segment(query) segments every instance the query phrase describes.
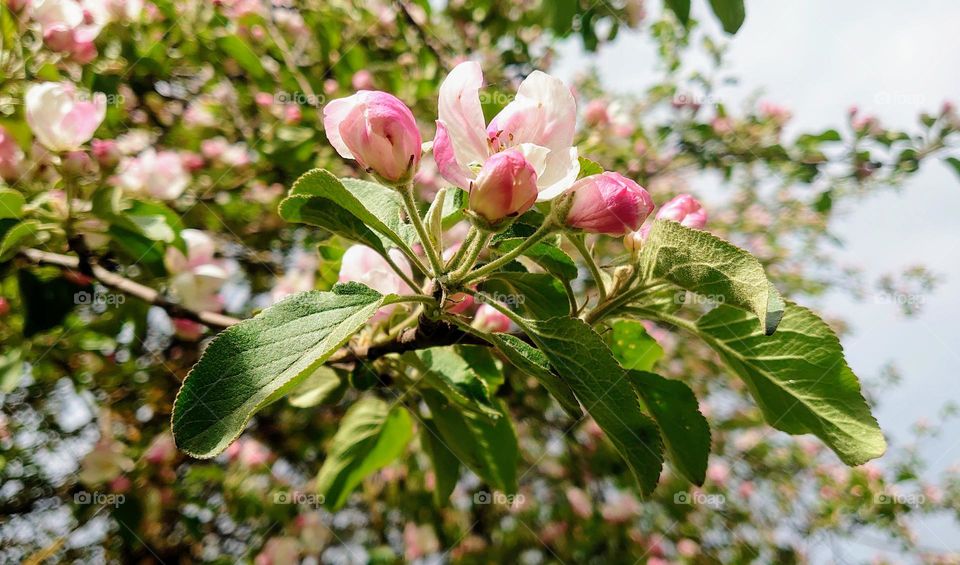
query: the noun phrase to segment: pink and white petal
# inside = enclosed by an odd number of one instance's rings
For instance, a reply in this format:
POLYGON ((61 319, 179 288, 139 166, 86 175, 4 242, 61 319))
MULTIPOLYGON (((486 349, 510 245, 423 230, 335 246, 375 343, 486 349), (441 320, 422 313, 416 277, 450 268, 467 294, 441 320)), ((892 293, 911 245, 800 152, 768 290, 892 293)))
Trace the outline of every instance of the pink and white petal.
POLYGON ((325 132, 330 143, 341 156, 348 159, 353 159, 354 156, 347 146, 342 137, 340 131, 340 125, 349 115, 356 106, 361 103, 359 93, 352 96, 331 101, 324 106, 323 115, 324 113, 323 121, 325 132))
POLYGON ((531 166, 533 167, 539 180, 546 172, 548 159, 551 152, 548 148, 530 143, 523 143, 513 148, 520 152, 531 166))
POLYGON ((469 189, 470 181, 474 176, 470 170, 460 165, 456 158, 454 148, 446 127, 442 122, 438 120, 436 134, 433 143, 433 153, 437 168, 442 177, 452 184, 465 190, 469 189))
POLYGON ((482 163, 489 153, 485 124, 479 94, 483 81, 482 70, 477 62, 467 61, 456 66, 443 81, 439 90, 438 117, 445 125, 458 163, 463 167, 468 167, 474 163, 482 163))
POLYGON ((541 128, 544 121, 541 116, 542 112, 538 109, 536 104, 530 100, 517 98, 506 105, 491 121, 487 129, 487 134, 490 139, 496 140, 495 150, 500 150, 526 143, 540 144, 535 140, 542 137, 541 128))
POLYGON ((521 84, 518 90, 517 99, 532 103, 537 109, 538 126, 536 139, 518 139, 517 142, 531 142, 554 149, 570 147, 573 143, 576 121, 576 102, 570 89, 560 80, 541 71, 533 71, 521 84))
POLYGON ((576 181, 580 171, 580 165, 576 146, 561 150, 553 150, 547 158, 547 165, 544 174, 538 178, 539 202, 548 201, 560 195, 572 186, 576 181))

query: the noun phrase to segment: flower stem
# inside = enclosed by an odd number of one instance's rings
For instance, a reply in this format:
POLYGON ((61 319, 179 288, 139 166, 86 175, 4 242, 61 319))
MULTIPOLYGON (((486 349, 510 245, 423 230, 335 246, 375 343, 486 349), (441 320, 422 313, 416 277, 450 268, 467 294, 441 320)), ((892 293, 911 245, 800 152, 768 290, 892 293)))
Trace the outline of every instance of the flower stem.
POLYGON ((601 304, 607 297, 607 292, 600 268, 595 261, 585 243, 585 238, 581 235, 568 235, 569 239, 578 250, 583 258, 585 263, 590 271, 599 292, 601 304))
POLYGON ((530 236, 514 249, 463 277, 461 281, 454 280, 454 282, 460 282, 464 284, 483 277, 495 271, 513 260, 535 244, 550 234, 555 230, 555 225, 552 218, 548 217, 540 227, 530 236))
POLYGON ((413 188, 413 183, 411 182, 401 188, 400 192, 403 198, 404 204, 430 263, 434 278, 439 277, 443 272, 443 266, 439 256, 438 252, 429 236, 418 210, 414 199, 413 188))
POLYGON ((396 263, 388 253, 383 253, 382 256, 387 263, 400 278, 409 286, 412 291, 416 291, 419 287, 413 279, 406 274, 396 263))
POLYGON ((491 237, 491 234, 478 230, 478 235, 470 242, 470 246, 466 251, 461 259, 460 265, 450 275, 450 280, 455 283, 466 276, 473 267, 477 260, 480 254, 487 245, 491 237))
POLYGON ((461 244, 459 248, 446 264, 445 268, 449 271, 457 268, 464 257, 465 253, 472 244, 474 240, 479 234, 479 230, 475 227, 471 226, 467 234, 461 244))

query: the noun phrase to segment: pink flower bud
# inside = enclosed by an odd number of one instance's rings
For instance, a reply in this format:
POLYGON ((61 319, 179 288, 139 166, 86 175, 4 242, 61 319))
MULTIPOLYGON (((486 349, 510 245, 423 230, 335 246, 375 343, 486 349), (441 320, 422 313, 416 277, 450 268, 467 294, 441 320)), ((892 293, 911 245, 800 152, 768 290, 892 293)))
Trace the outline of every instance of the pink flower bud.
POLYGON ((274 96, 267 92, 257 92, 254 98, 255 102, 258 106, 265 107, 269 107, 273 105, 274 100, 274 96))
POLYGON ((357 72, 351 77, 351 84, 354 90, 372 90, 374 86, 373 74, 369 71, 364 69, 357 72))
POLYGON ((573 193, 573 200, 565 222, 569 227, 593 233, 602 233, 614 236, 621 236, 638 229, 654 208, 652 199, 647 191, 635 182, 617 173, 607 172, 580 179, 571 189, 573 193))
POLYGON ((486 160, 471 187, 469 197, 469 209, 489 222, 497 222, 507 217, 516 216, 525 212, 533 206, 538 196, 537 174, 534 168, 518 150, 507 150, 495 154, 486 160))
POLYGON ((14 139, 8 134, 7 130, 0 126, 0 178, 10 181, 16 180, 19 175, 24 155, 20 147, 14 139))
POLYGON ((659 219, 665 219, 675 221, 686 227, 697 229, 703 229, 707 221, 707 214, 699 201, 689 194, 681 194, 664 204, 655 216, 659 219))
POLYGON ((506 332, 510 330, 511 322, 508 317, 492 306, 488 304, 481 304, 478 308, 474 316, 473 327, 481 331, 490 332, 506 332))
POLYGON ((602 100, 597 99, 589 102, 584 111, 584 119, 586 124, 590 126, 602 126, 610 123, 610 117, 607 108, 606 102, 602 100))
POLYGON ((28 89, 25 97, 26 119, 38 142, 51 151, 60 152, 78 149, 90 139, 105 117, 106 105, 106 97, 101 94, 94 95, 92 99, 77 91, 73 84, 46 82, 33 85, 28 89))
POLYGON ((474 300, 471 295, 461 292, 447 297, 444 306, 445 311, 452 314, 461 314, 467 311, 474 304, 474 300))
POLYGON ((341 156, 356 160, 364 168, 375 173, 389 183, 401 182, 410 178, 416 170, 421 156, 422 138, 413 115, 409 108, 397 98, 384 92, 362 90, 352 96, 331 101, 324 109, 324 127, 329 141, 341 156))
POLYGON ((92 152, 93 156, 101 166, 111 168, 116 166, 122 156, 115 140, 109 139, 102 140, 100 139, 93 139, 91 142, 92 152))

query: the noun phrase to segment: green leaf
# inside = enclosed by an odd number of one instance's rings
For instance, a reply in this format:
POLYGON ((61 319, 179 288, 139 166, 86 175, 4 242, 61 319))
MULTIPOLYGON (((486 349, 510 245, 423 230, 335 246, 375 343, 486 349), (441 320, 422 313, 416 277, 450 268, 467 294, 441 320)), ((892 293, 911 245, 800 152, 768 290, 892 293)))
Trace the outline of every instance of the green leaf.
MULTIPOLYGON (((563 280, 575 280, 578 276, 578 269, 574 260, 557 246, 542 242, 534 245, 524 251, 523 255, 528 257, 549 273, 563 280)), ((526 238, 509 238, 498 241, 494 247, 495 252, 502 254, 508 253, 523 243, 526 238)))
POLYGON ((295 387, 290 394, 288 401, 291 405, 300 408, 305 408, 336 403, 341 399, 347 388, 347 381, 341 377, 335 370, 325 366, 321 366, 295 387))
POLYGON ((22 194, 14 190, 6 188, 0 188, 0 219, 11 218, 20 218, 22 213, 22 209, 25 205, 26 201, 22 194))
POLYGON ((569 313, 569 306, 566 293, 561 283, 551 275, 539 273, 515 272, 497 272, 490 275, 488 279, 479 286, 482 290, 491 295, 491 299, 520 307, 532 317, 542 319, 565 315, 569 313))
POLYGON ((296 294, 265 310, 258 315, 223 331, 212 341, 182 384, 173 407, 172 427, 176 443, 181 450, 195 457, 208 458, 217 455, 238 436, 253 413, 299 382, 298 377, 311 373, 367 323, 376 311, 391 300, 391 296, 384 296, 358 283, 335 286, 332 292, 313 291, 296 294))
POLYGON ((628 375, 634 388, 659 428, 670 460, 679 474, 698 486, 704 483, 711 443, 711 436, 708 423, 699 410, 699 402, 691 389, 683 382, 667 379, 654 373, 643 371, 630 371, 628 375))
POLYGON ((266 72, 258 56, 251 48, 251 47, 238 36, 234 35, 219 37, 216 41, 218 47, 230 57, 254 79, 260 79, 266 77, 266 72))
POLYGON ((675 14, 682 25, 687 26, 689 22, 690 14, 690 0, 666 0, 666 4, 675 14))
POLYGON ((515 494, 517 490, 517 462, 520 455, 515 431, 500 402, 494 401, 502 416, 494 421, 463 410, 434 389, 423 389, 422 396, 430 410, 432 418, 444 444, 458 459, 491 486, 507 494, 515 494))
POLYGON ((372 182, 348 179, 342 181, 326 170, 315 169, 306 173, 295 182, 288 197, 279 204, 279 216, 290 222, 303 223, 324 228, 345 238, 365 244, 381 252, 388 247, 408 248, 415 236, 412 227, 403 221, 403 207, 401 198, 395 191, 372 182))
POLYGON ((438 191, 434 200, 430 206, 425 217, 425 226, 429 237, 435 248, 442 248, 443 216, 443 211, 447 193, 447 188, 440 188, 438 191))
POLYGON ((950 165, 954 172, 960 177, 960 158, 952 157, 948 157, 943 160, 949 165, 950 165))
POLYGON ((583 157, 579 157, 580 170, 578 176, 578 180, 585 177, 603 173, 604 169, 601 165, 589 159, 583 157))
POLYGON ((612 324, 612 330, 608 335, 608 343, 614 355, 621 366, 628 370, 651 371, 655 365, 664 355, 664 351, 657 341, 650 337, 642 323, 631 320, 618 320, 612 324))
POLYGON ((11 392, 16 389, 25 373, 24 368, 24 364, 21 349, 12 349, 7 352, 0 355, 0 393, 6 394, 11 392))
POLYGON ((364 397, 351 406, 341 421, 328 449, 328 453, 317 476, 317 492, 324 496, 324 505, 333 510, 340 508, 358 485, 370 474, 385 466, 402 454, 413 435, 411 416, 401 404, 392 408, 384 401, 374 397, 364 397))
POLYGON ((27 247, 43 239, 47 234, 41 230, 41 225, 39 221, 33 220, 28 220, 16 224, 5 233, 0 241, 0 262, 8 261, 14 257, 22 248, 27 247))
POLYGON ((447 190, 442 211, 442 225, 444 229, 448 229, 466 217, 464 211, 468 205, 468 192, 461 189, 452 187, 447 190))
POLYGON ((743 0, 710 0, 710 4, 714 13, 720 21, 725 32, 730 34, 734 34, 739 30, 745 19, 745 9, 743 0))
POLYGON ((431 418, 422 418, 421 423, 421 444, 431 460, 435 476, 434 499, 437 506, 443 506, 448 500, 455 487, 460 475, 460 462, 456 455, 449 449, 442 439, 441 433, 431 418))
POLYGON ((773 334, 783 314, 784 303, 778 292, 768 280, 759 261, 749 253, 707 232, 688 228, 670 220, 657 220, 653 226, 639 258, 641 272, 651 278, 664 279, 684 289, 697 293, 717 302, 745 309, 757 315, 766 334, 773 334))
POLYGON ((489 337, 499 351, 518 369, 536 378, 559 403, 569 415, 578 421, 583 415, 582 409, 571 388, 559 377, 553 373, 546 357, 542 352, 526 343, 519 338, 510 334, 500 333, 494 333, 489 337))
POLYGON ((529 336, 543 352, 555 370, 571 387, 583 406, 593 418, 625 459, 635 475, 643 493, 652 493, 657 484, 663 461, 663 447, 657 426, 642 411, 637 397, 626 375, 601 337, 580 319, 559 317, 543 321, 529 320, 525 324, 531 331, 529 336))
POLYGON ((152 241, 158 241, 169 244, 173 244, 182 250, 186 248, 180 237, 180 233, 184 227, 180 218, 175 212, 163 204, 143 201, 133 201, 128 208, 121 213, 110 218, 111 222, 121 226, 129 231, 133 231, 152 241))
POLYGON ((862 394, 858 380, 845 361, 840 342, 829 326, 808 309, 788 302, 784 317, 776 334, 767 337, 756 329, 755 318, 749 313, 726 306, 719 307, 702 317, 697 324, 702 336, 718 353, 731 370, 744 380, 767 420, 773 427, 791 434, 813 433, 831 447, 847 465, 858 465, 883 454, 886 448, 885 439, 862 394))
POLYGON ((429 385, 440 392, 448 399, 468 411, 493 419, 501 417, 500 412, 493 406, 490 393, 485 383, 453 347, 436 347, 408 353, 403 358, 418 370, 429 385))

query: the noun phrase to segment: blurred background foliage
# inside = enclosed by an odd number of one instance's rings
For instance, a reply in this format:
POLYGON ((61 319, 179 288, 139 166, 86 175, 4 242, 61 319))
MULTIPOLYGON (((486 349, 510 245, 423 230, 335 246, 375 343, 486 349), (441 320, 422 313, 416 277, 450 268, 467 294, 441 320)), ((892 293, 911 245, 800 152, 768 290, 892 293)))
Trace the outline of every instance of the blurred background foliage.
MULTIPOLYGON (((213 461, 197 461, 175 452, 168 429, 173 396, 205 341, 177 334, 165 313, 131 297, 119 304, 76 304, 75 293, 99 291, 81 272, 32 265, 22 257, 0 265, 0 556, 5 562, 90 561, 391 563, 405 561, 476 563, 688 562, 692 563, 803 562, 860 545, 879 545, 894 563, 904 557, 956 563, 919 543, 911 527, 915 515, 957 517, 960 487, 954 474, 928 484, 915 446, 954 415, 951 408, 876 463, 849 470, 816 442, 772 431, 707 349, 656 326, 635 333, 665 349, 658 371, 693 386, 713 429, 713 453, 706 486, 692 491, 668 470, 655 496, 641 501, 624 464, 591 421, 575 422, 531 379, 507 368, 498 395, 515 418, 520 450, 520 495, 513 504, 487 503, 488 485, 464 471, 448 504, 434 502, 435 478, 419 440, 403 457, 367 480, 343 510, 331 514, 309 497, 312 482, 342 413, 369 383, 350 382, 320 406, 282 400, 258 414, 237 444, 213 461)), ((324 102, 364 87, 393 92, 415 110, 427 139, 434 128, 437 86, 452 65, 467 57, 481 61, 488 84, 482 98, 488 118, 507 103, 519 80, 534 69, 550 70, 558 41, 577 41, 592 52, 621 33, 648 34, 659 46, 658 84, 628 97, 609 95, 588 68, 577 80, 581 154, 639 180, 659 202, 686 190, 694 175, 719 175, 725 192, 722 206, 711 210, 711 230, 758 255, 780 290, 790 297, 816 297, 829 288, 847 288, 854 296, 870 283, 831 256, 840 240, 830 231, 830 217, 859 199, 899 186, 926 161, 956 146, 957 116, 947 105, 920 117, 914 131, 892 131, 857 115, 831 129, 784 137, 789 111, 768 102, 729 109, 710 97, 724 79, 724 36, 695 38, 688 0, 650 8, 639 0, 261 1, 154 1, 136 22, 111 24, 97 39, 98 58, 83 66, 45 48, 37 30, 8 6, 1 7, 3 40, 0 79, 0 122, 37 165, 8 183, 53 218, 59 205, 49 194, 58 177, 25 125, 21 100, 29 82, 67 79, 108 95, 111 102, 97 138, 203 156, 203 141, 219 138, 242 146, 247 158, 235 162, 199 157, 185 196, 142 215, 163 218, 175 232, 185 226, 211 231, 231 274, 224 293, 226 313, 244 318, 272 302, 271 292, 319 248, 314 287, 327 288, 335 281, 344 242, 280 221, 275 206, 295 178, 317 165, 343 175, 360 175, 329 148, 319 122, 324 102), (685 63, 695 53, 709 57, 713 72, 695 71, 685 63)), ((102 260, 126 276, 163 290, 167 276, 162 250, 150 234, 102 217, 89 226, 102 260)), ((904 294, 929 290, 937 279, 922 267, 878 281, 882 287, 904 294)), ((731 34, 743 21, 743 3, 709 0, 713 14, 731 34)), ((60 235, 39 229, 33 242, 63 253, 68 247, 60 235)), ((97 193, 110 171, 90 170, 80 191, 97 193)), ((865 379, 867 394, 896 383, 893 372, 865 379)), ((418 178, 426 198, 439 186, 439 177, 427 167, 418 178)), ((602 242, 611 260, 622 253, 619 241, 602 242)), ((399 393, 385 388, 375 393, 391 399, 399 393)))

